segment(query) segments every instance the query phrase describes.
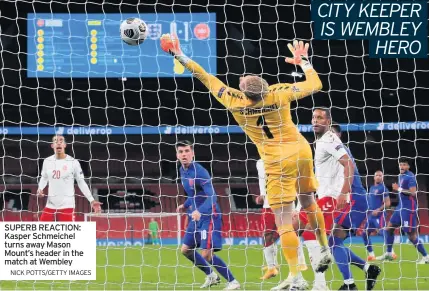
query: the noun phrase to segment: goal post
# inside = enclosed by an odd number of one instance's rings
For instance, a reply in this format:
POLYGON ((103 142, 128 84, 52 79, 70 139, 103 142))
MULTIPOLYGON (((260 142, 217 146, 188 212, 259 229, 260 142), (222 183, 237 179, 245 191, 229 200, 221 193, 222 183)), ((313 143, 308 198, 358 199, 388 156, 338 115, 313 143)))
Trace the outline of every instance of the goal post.
POLYGON ((152 220, 158 225, 158 235, 160 245, 164 244, 168 245, 174 244, 174 239, 178 246, 181 244, 182 230, 182 213, 164 213, 162 212, 158 213, 102 213, 98 214, 92 213, 84 213, 84 221, 96 222, 97 236, 97 245, 126 245, 145 245, 147 236, 152 234, 149 225, 152 220))

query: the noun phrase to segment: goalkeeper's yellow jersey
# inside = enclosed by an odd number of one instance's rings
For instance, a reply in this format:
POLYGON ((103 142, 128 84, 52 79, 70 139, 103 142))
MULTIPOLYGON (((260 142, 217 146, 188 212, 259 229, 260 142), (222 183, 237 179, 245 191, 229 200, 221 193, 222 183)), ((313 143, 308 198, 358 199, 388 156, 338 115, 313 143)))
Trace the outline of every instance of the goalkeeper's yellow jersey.
POLYGON ((233 115, 236 121, 257 147, 260 155, 265 163, 269 163, 278 162, 282 159, 295 154, 299 151, 301 143, 308 143, 298 130, 292 119, 290 108, 291 102, 310 95, 320 90, 322 85, 317 73, 313 68, 309 69, 305 71, 306 81, 292 84, 282 83, 270 86, 269 91, 262 101, 255 103, 248 99, 241 91, 227 86, 216 77, 205 72, 203 68, 193 61, 189 61, 186 66, 210 91, 214 97, 228 109, 233 115))

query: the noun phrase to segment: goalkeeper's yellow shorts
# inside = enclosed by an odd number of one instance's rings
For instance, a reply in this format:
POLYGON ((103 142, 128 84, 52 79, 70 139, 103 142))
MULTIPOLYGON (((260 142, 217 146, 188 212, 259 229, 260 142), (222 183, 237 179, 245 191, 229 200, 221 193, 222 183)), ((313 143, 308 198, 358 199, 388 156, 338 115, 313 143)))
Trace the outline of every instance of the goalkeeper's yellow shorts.
MULTIPOLYGON (((280 208, 283 204, 289 204, 294 201, 295 201, 297 193, 307 193, 316 192, 318 185, 314 172, 312 151, 309 144, 306 141, 294 146, 300 149, 294 154, 274 163, 270 161, 265 164, 266 166, 267 181, 266 186, 267 196, 269 204, 272 209, 280 208)), ((282 149, 282 153, 287 153, 290 146, 286 146, 282 149)))

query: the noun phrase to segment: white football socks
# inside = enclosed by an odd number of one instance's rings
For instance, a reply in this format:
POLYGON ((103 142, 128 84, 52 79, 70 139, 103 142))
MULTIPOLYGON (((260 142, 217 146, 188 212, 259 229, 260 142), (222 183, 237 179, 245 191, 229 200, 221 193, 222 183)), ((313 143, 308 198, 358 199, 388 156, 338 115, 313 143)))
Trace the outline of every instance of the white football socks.
POLYGON ((278 251, 276 243, 273 244, 267 247, 264 247, 263 251, 265 260, 267 264, 268 267, 271 268, 275 267, 277 264, 277 251, 278 251))
POLYGON ((303 241, 306 246, 308 250, 309 255, 311 264, 313 269, 315 278, 314 285, 315 286, 326 286, 326 281, 324 273, 318 272, 315 271, 321 258, 321 255, 320 246, 317 240, 313 240, 309 241, 303 241))

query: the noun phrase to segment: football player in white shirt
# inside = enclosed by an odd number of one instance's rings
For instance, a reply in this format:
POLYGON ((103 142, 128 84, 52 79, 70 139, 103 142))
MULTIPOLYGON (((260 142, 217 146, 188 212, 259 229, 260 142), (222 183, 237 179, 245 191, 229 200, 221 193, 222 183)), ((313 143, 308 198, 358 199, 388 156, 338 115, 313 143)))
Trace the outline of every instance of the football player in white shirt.
MULTIPOLYGON (((256 204, 263 204, 263 211, 261 217, 261 224, 263 228, 264 242, 264 251, 263 249, 264 256, 267 266, 264 267, 265 273, 260 279, 262 280, 266 280, 276 276, 279 272, 277 258, 277 251, 278 251, 276 242, 279 237, 275 220, 275 216, 268 203, 268 199, 266 199, 266 179, 263 161, 259 159, 256 164, 258 175, 260 194, 256 199, 256 204)), ((298 251, 299 271, 305 271, 307 268, 302 246, 300 243, 298 251)))
POLYGON ((76 180, 79 188, 90 203, 95 213, 101 212, 101 203, 94 200, 90 190, 84 179, 84 176, 79 161, 70 156, 65 153, 65 149, 67 145, 64 136, 60 135, 56 135, 52 139, 51 147, 55 154, 49 157, 44 160, 42 169, 41 178, 38 185, 37 195, 42 196, 46 195, 43 191, 49 182, 48 197, 47 202, 39 221, 74 221, 75 195, 74 181, 76 180))
MULTIPOLYGON (((344 184, 344 166, 331 154, 335 149, 341 141, 336 140, 334 136, 335 132, 327 128, 323 135, 319 135, 315 143, 316 148, 315 153, 315 168, 316 176, 319 182, 319 187, 316 193, 318 206, 322 210, 325 222, 326 234, 330 235, 334 222, 334 218, 336 214, 335 210, 337 206, 337 200, 344 184), (334 139, 337 143, 331 143, 334 139)), ((295 229, 303 230, 301 236, 304 240, 304 243, 307 248, 315 277, 312 290, 328 290, 324 273, 316 272, 317 264, 321 257, 320 248, 315 235, 309 226, 307 217, 305 212, 301 210, 299 214, 299 219, 294 221, 295 229)), ((313 126, 317 128, 318 126, 313 118, 313 126)))
POLYGON ((336 198, 337 208, 341 213, 335 215, 334 222, 334 226, 329 238, 329 242, 337 265, 344 279, 344 283, 339 290, 357 290, 350 268, 351 265, 355 265, 365 272, 366 278, 366 290, 372 290, 376 284, 376 280, 381 271, 379 267, 375 265, 370 265, 355 254, 344 243, 345 238, 346 239, 357 230, 366 218, 368 208, 366 191, 361 182, 359 173, 349 149, 343 145, 337 134, 331 130, 332 121, 331 117, 330 110, 326 108, 316 108, 313 112, 312 124, 316 137, 315 163, 316 175, 319 182, 319 187, 317 191, 318 198, 329 197, 336 198))

